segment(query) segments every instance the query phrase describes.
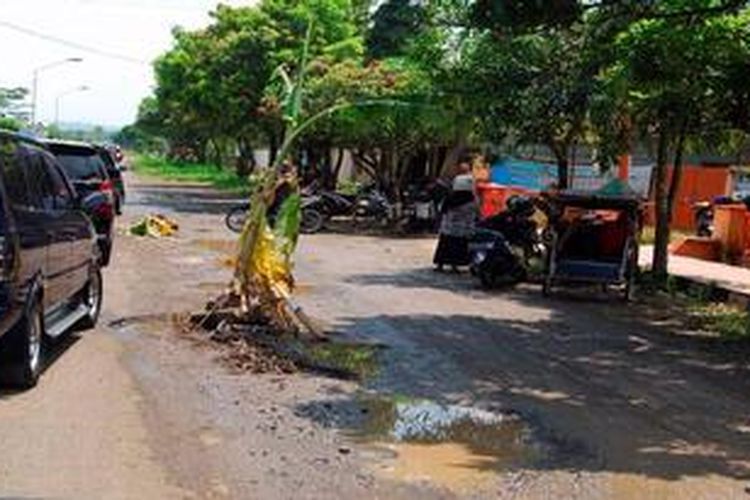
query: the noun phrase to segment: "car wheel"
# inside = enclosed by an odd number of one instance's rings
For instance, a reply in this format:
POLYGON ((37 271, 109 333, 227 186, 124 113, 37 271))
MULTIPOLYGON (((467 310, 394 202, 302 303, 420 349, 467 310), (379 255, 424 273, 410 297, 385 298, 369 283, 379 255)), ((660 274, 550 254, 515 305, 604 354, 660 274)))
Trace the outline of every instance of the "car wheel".
POLYGON ((0 383, 6 386, 24 389, 28 389, 36 385, 42 366, 43 336, 44 332, 42 307, 39 298, 35 296, 18 324, 7 334, 2 343, 2 360, 0 364, 0 383))
POLYGON ((86 308, 86 316, 82 318, 77 326, 81 329, 89 329, 95 327, 99 317, 101 310, 103 295, 103 282, 100 267, 94 266, 90 272, 89 280, 82 293, 81 299, 83 304, 86 308))

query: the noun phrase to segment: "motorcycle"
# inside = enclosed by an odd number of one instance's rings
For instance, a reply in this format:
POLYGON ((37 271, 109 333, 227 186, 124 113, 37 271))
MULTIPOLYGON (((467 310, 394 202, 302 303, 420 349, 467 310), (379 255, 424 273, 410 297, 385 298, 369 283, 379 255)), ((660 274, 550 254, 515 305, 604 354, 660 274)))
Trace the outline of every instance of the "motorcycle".
POLYGON ((389 218, 391 207, 386 197, 379 190, 372 188, 366 188, 356 195, 348 195, 332 191, 322 191, 314 197, 309 197, 311 208, 321 213, 325 220, 335 217, 351 217, 356 221, 360 219, 369 219, 384 220, 389 218))
MULTIPOLYGON (((311 234, 319 232, 324 226, 326 218, 318 209, 320 198, 317 194, 312 196, 303 196, 301 202, 301 212, 300 231, 304 234, 311 234)), ((249 212, 251 207, 250 203, 244 203, 230 208, 226 214, 225 221, 227 228, 236 233, 241 233, 245 226, 249 212)))
POLYGON ((712 237, 714 230, 714 221, 715 207, 725 205, 744 204, 749 211, 750 209, 750 197, 746 196, 742 198, 735 196, 718 196, 709 201, 701 201, 693 204, 694 217, 696 230, 696 235, 702 237, 712 237))
POLYGON ((494 288, 502 284, 516 284, 526 280, 534 267, 535 262, 543 262, 544 250, 540 229, 532 217, 537 209, 532 199, 524 196, 517 196, 509 198, 506 210, 479 223, 476 232, 469 245, 471 259, 470 268, 471 273, 478 278, 482 286, 489 289, 494 288))
POLYGON ((408 233, 433 232, 437 229, 438 215, 437 207, 440 200, 435 193, 435 189, 428 186, 421 189, 411 185, 404 193, 400 212, 399 225, 400 229, 408 233))

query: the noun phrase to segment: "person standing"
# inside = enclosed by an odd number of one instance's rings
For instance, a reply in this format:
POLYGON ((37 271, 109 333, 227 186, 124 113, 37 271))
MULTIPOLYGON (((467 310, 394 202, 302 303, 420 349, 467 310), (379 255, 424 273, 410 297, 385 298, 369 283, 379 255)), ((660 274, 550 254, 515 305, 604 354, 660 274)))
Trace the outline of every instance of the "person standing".
POLYGON ((451 191, 444 200, 441 207, 441 219, 438 244, 433 259, 437 271, 442 271, 446 265, 450 265, 455 272, 461 266, 466 266, 470 264, 469 241, 473 234, 477 217, 477 206, 472 175, 471 158, 465 157, 459 162, 458 175, 453 179, 451 191))

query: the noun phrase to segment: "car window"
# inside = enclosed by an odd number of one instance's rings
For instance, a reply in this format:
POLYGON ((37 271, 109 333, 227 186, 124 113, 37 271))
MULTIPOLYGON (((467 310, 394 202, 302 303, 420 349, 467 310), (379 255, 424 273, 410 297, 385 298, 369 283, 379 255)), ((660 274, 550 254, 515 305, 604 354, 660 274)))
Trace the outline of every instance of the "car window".
POLYGON ((44 159, 47 172, 51 180, 53 192, 54 206, 57 209, 70 209, 74 207, 74 196, 59 167, 55 161, 51 156, 45 155, 44 159))
POLYGON ((68 176, 72 179, 77 181, 100 180, 104 180, 103 172, 104 164, 100 156, 94 152, 83 151, 74 153, 62 152, 56 155, 57 159, 62 166, 68 176))
POLYGON ((31 205, 35 208, 42 210, 55 210, 55 189, 53 183, 43 156, 38 152, 35 151, 30 153, 27 158, 27 175, 31 205))
POLYGON ((118 173, 118 168, 110 153, 106 151, 102 151, 99 153, 106 167, 107 174, 111 177, 109 178, 115 177, 118 173))
POLYGON ((0 139, 0 169, 1 167, 5 186, 5 192, 11 205, 17 207, 25 207, 29 205, 29 200, 24 169, 24 163, 21 150, 14 141, 0 139))

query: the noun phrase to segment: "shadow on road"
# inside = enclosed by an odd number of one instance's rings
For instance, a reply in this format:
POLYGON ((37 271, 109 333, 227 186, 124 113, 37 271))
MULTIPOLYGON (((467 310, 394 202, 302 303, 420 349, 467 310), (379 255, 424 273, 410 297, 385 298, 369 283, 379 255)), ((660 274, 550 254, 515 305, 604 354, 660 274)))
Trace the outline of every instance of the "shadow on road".
MULTIPOLYGON (((712 475, 750 480, 750 344, 687 336, 651 322, 641 306, 625 305, 616 300, 583 293, 564 294, 546 300, 534 286, 504 293, 505 308, 515 303, 532 310, 545 312, 544 317, 502 318, 501 301, 492 315, 461 314, 459 301, 455 310, 417 315, 387 315, 344 318, 339 329, 377 337, 379 332, 398 332, 404 343, 386 351, 380 376, 369 384, 372 390, 449 403, 470 401, 519 413, 528 421, 539 438, 558 451, 552 459, 535 462, 531 468, 550 470, 583 470, 628 473, 666 480, 712 475)), ((463 294, 472 287, 470 280, 441 277, 418 268, 394 274, 351 276, 348 283, 413 289, 416 301, 420 289, 433 288, 463 294)), ((339 425, 347 431, 351 427, 344 418, 339 425)), ((388 334, 380 341, 393 341, 394 335, 388 334)), ((486 299, 498 299, 497 295, 483 294, 486 299)))
MULTIPOLYGON (((80 341, 81 337, 78 333, 71 333, 61 336, 63 337, 45 346, 41 376, 64 354, 80 341)), ((11 389, 0 388, 0 401, 9 399, 15 396, 22 394, 27 391, 11 389)), ((43 383, 42 379, 39 383, 43 383)))
POLYGON ((224 213, 230 207, 243 202, 243 198, 231 193, 223 193, 211 187, 199 184, 144 183, 137 184, 137 189, 131 191, 128 197, 127 204, 136 207, 147 207, 162 210, 166 209, 176 212, 214 214, 224 213))

